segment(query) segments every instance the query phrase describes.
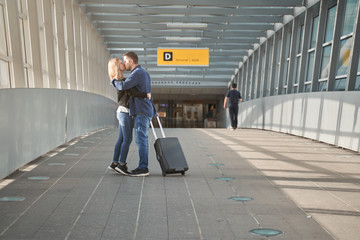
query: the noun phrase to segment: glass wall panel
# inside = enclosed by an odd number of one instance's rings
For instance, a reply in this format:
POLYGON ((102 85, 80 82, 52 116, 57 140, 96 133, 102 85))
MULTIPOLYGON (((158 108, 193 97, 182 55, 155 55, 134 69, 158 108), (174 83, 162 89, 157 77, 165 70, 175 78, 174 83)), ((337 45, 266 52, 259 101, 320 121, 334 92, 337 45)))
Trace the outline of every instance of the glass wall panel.
POLYGON ((302 49, 303 38, 304 32, 304 25, 303 23, 300 27, 300 33, 299 40, 297 44, 298 44, 297 50, 297 54, 301 53, 302 49))
POLYGON ((283 80, 282 85, 284 88, 287 84, 287 79, 289 67, 289 60, 288 58, 285 62, 285 66, 284 67, 285 73, 283 77, 283 80))
MULTIPOLYGON (((4 9, 2 5, 0 5, 0 56, 3 57, 7 57, 8 55, 6 37, 5 24, 4 13, 4 9)), ((0 58, 0 88, 8 88, 10 87, 9 68, 9 63, 6 61, 0 58)))
MULTIPOLYGON (((353 31, 356 15, 357 4, 357 0, 347 0, 345 7, 345 13, 342 31, 342 35, 340 44, 339 57, 337 61, 337 69, 336 76, 342 76, 347 74, 350 62, 350 54, 353 47, 353 31)), ((335 90, 345 90, 343 88, 344 82, 347 78, 341 77, 336 80, 335 90)))
POLYGON ((320 79, 327 78, 329 73, 330 56, 331 52, 331 46, 333 45, 329 45, 325 47, 324 46, 323 51, 321 67, 321 72, 320 79))
POLYGON ((270 94, 273 95, 278 95, 279 76, 280 64, 280 54, 282 39, 281 35, 280 34, 279 38, 273 38, 278 40, 274 43, 275 52, 274 50, 275 57, 274 61, 278 64, 275 64, 275 70, 274 79, 272 80, 274 83, 273 82, 274 92, 270 94))
POLYGON ((4 6, 0 5, 0 55, 5 56, 7 56, 7 45, 5 36, 5 25, 4 16, 3 7, 4 6))
POLYGON ((337 74, 335 75, 343 75, 347 74, 348 70, 349 62, 350 58, 350 54, 353 44, 353 38, 351 37, 341 41, 341 45, 339 57, 337 67, 337 74))
POLYGON ((334 28, 336 13, 337 7, 335 4, 335 6, 331 8, 328 10, 327 23, 324 42, 325 43, 332 41, 333 38, 334 28))
POLYGON ((8 62, 4 61, 0 59, 0 88, 10 88, 9 68, 9 66, 8 62))
MULTIPOLYGON (((269 61, 268 65, 271 70, 272 57, 273 55, 273 46, 274 46, 272 38, 267 40, 271 42, 268 42, 269 46, 268 53, 268 61, 269 61)), ((265 96, 270 96, 270 69, 267 75, 265 79, 264 77, 264 83, 266 87, 265 88, 265 96)))
POLYGON ((310 49, 315 48, 316 44, 317 31, 318 29, 319 16, 317 16, 313 18, 312 30, 311 39, 310 49))
POLYGON ((343 23, 342 36, 347 35, 353 32, 355 17, 356 19, 356 15, 358 0, 347 0, 346 6, 345 9, 345 18, 343 23))
POLYGON ((346 78, 342 78, 340 79, 336 79, 335 81, 335 85, 334 90, 337 91, 345 91, 346 85, 346 78))
POLYGON ((327 87, 327 81, 323 81, 319 82, 319 91, 326 91, 327 87))
POLYGON ((263 46, 261 50, 262 52, 261 56, 262 54, 261 67, 260 84, 260 97, 263 97, 264 95, 263 89, 264 89, 265 80, 265 76, 266 68, 265 70, 266 62, 266 57, 265 52, 266 54, 266 48, 264 47, 263 46))
POLYGON ((360 58, 358 64, 357 77, 355 85, 355 90, 360 90, 360 58))
MULTIPOLYGON (((26 17, 22 16, 21 15, 19 19, 20 25, 20 36, 22 52, 24 66, 25 80, 24 78, 25 86, 26 87, 30 87, 29 78, 29 64, 28 60, 30 56, 29 55, 29 50, 26 45, 30 43, 30 39, 28 37, 27 32, 28 30, 26 24, 26 17)), ((19 13, 23 15, 27 15, 26 12, 26 2, 23 0, 19 0, 18 3, 19 13)))
POLYGON ((300 70, 299 72, 300 67, 301 57, 297 57, 296 59, 296 63, 295 76, 295 80, 294 84, 298 84, 299 82, 300 74, 300 70))
POLYGON ((306 81, 309 82, 311 82, 313 77, 313 72, 314 62, 314 58, 315 52, 310 52, 309 55, 308 63, 307 68, 307 77, 306 81))
POLYGON ((355 90, 360 91, 360 76, 357 76, 355 87, 355 90))
POLYGON ((311 83, 307 83, 306 85, 305 83, 305 87, 304 92, 311 92, 311 83))

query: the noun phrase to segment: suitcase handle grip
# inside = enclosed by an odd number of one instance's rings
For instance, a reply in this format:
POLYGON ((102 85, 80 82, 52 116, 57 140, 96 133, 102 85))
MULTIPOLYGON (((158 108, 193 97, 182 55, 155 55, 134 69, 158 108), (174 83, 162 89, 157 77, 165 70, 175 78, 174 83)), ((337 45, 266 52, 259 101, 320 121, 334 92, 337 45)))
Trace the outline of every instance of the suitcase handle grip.
MULTIPOLYGON (((159 117, 160 116, 156 116, 158 122, 160 127, 161 132, 163 137, 166 138, 165 134, 162 127, 159 117)), ((155 139, 155 140, 158 139, 157 135, 155 131, 155 129, 151 120, 150 123, 155 139)))

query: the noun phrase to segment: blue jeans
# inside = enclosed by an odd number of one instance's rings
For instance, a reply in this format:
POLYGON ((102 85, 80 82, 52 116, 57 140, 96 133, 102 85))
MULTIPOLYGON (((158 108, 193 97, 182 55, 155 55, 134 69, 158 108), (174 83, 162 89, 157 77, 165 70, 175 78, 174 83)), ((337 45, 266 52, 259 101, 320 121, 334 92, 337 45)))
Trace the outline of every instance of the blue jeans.
POLYGON ((121 112, 117 112, 117 117, 119 121, 119 136, 117 141, 115 145, 113 160, 113 162, 115 162, 126 163, 126 159, 128 154, 129 149, 132 139, 132 119, 129 115, 129 113, 121 112))
POLYGON ((148 135, 149 125, 152 118, 145 115, 136 115, 134 119, 135 138, 139 153, 139 164, 138 168, 143 169, 147 169, 148 167, 148 135))

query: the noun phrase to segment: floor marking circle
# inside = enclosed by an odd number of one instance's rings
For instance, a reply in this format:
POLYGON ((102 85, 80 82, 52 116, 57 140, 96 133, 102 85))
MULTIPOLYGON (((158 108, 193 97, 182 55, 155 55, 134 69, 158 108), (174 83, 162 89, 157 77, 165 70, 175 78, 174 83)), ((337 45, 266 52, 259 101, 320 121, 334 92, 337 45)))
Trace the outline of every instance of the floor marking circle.
POLYGON ((232 177, 218 177, 215 179, 219 180, 230 181, 236 179, 232 177))
POLYGON ((25 199, 25 197, 14 197, 10 196, 8 197, 4 197, 0 198, 0 201, 3 202, 9 202, 24 201, 25 199))
POLYGON ((243 201, 242 202, 254 200, 253 198, 249 197, 230 197, 229 200, 239 201, 243 201))
POLYGON ((47 180, 51 177, 45 176, 31 176, 33 177, 28 177, 28 180, 47 180))
POLYGON ((251 233, 257 235, 265 236, 268 237, 273 236, 277 236, 283 234, 283 232, 279 230, 273 229, 253 229, 249 231, 251 233))
POLYGON ((65 153, 62 155, 67 156, 79 156, 79 154, 75 153, 65 153))
POLYGON ((220 166, 224 166, 224 164, 218 163, 211 163, 213 164, 208 164, 208 166, 216 166, 214 167, 220 166))

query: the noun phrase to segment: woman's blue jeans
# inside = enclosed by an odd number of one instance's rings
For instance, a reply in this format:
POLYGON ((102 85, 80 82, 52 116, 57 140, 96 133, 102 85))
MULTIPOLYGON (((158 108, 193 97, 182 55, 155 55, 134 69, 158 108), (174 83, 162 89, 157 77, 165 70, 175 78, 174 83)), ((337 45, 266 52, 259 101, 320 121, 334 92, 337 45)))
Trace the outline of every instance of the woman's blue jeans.
POLYGON ((139 114, 135 116, 134 122, 135 138, 139 153, 139 159, 140 157, 138 168, 143 169, 147 169, 148 167, 148 135, 149 125, 152 118, 145 115, 139 115, 139 114))
POLYGON ((119 136, 117 141, 115 145, 113 160, 113 162, 119 162, 123 164, 126 163, 126 159, 128 154, 129 149, 132 139, 132 119, 129 115, 129 113, 121 112, 117 112, 117 117, 119 121, 119 136))

